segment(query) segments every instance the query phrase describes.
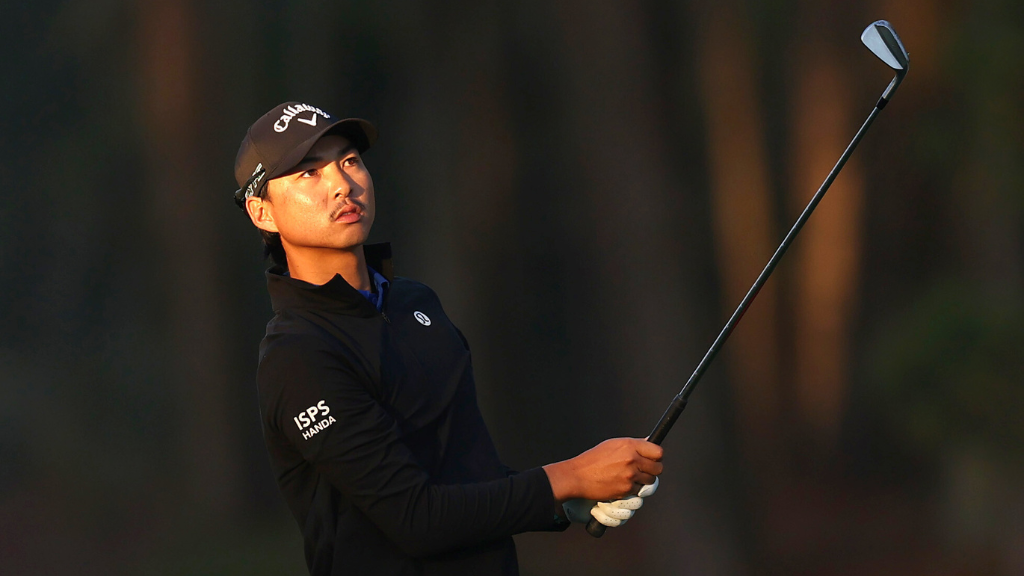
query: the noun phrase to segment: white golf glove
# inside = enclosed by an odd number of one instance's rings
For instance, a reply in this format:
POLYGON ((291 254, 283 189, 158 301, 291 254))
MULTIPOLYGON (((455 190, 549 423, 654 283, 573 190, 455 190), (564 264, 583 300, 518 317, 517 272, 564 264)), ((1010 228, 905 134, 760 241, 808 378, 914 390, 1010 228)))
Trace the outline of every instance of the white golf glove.
POLYGON ((656 477, 654 484, 644 486, 637 495, 629 498, 608 502, 597 502, 593 500, 581 499, 574 499, 564 502, 563 506, 567 519, 572 522, 585 523, 589 522, 592 517, 602 524, 608 527, 619 527, 634 515, 636 511, 642 507, 643 499, 655 493, 661 481, 656 477))

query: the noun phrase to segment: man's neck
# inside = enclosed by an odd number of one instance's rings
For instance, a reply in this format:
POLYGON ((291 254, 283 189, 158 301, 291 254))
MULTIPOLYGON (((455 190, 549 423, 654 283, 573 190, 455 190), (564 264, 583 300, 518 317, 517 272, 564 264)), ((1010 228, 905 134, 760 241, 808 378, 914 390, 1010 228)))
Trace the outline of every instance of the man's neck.
POLYGON ((336 274, 340 274, 350 286, 358 290, 370 290, 372 285, 370 279, 362 245, 359 245, 350 250, 339 250, 318 248, 312 249, 307 248, 285 247, 288 262, 289 276, 316 285, 323 285, 332 279, 336 274))

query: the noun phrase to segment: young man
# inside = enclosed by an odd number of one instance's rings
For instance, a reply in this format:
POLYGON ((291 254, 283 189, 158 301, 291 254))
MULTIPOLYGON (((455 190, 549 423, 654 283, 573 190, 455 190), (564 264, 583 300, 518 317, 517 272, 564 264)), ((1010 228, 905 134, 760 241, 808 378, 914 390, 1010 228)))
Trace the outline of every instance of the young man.
POLYGON ((518 574, 512 535, 527 531, 553 531, 594 517, 607 526, 617 526, 629 518, 655 488, 661 470, 661 447, 639 439, 611 439, 574 458, 517 474, 502 466, 477 406, 468 343, 445 314, 435 293, 419 282, 392 276, 388 245, 365 245, 375 214, 373 182, 360 156, 376 141, 376 129, 363 119, 336 120, 319 108, 291 101, 276 107, 251 125, 241 145, 235 164, 236 200, 258 228, 276 265, 266 273, 274 312, 259 351, 258 390, 265 438, 280 488, 304 535, 307 566, 313 575, 350 574, 518 574))

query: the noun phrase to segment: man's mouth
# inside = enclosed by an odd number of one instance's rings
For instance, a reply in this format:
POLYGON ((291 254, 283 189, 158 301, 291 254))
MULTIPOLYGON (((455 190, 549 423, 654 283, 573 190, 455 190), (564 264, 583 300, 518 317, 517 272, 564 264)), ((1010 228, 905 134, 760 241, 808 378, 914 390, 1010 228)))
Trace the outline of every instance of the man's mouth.
POLYGON ((332 220, 336 222, 345 223, 355 223, 362 219, 362 212, 359 207, 354 204, 346 204, 339 210, 335 210, 335 214, 332 220))

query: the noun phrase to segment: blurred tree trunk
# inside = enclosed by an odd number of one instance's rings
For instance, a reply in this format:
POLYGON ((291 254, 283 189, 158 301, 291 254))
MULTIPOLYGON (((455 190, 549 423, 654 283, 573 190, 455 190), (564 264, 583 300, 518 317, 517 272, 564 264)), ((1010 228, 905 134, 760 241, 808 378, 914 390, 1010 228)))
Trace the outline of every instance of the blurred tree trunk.
MULTIPOLYGON (((765 126, 760 105, 755 59, 747 17, 736 1, 725 1, 702 5, 697 46, 700 84, 707 126, 710 188, 715 245, 723 292, 723 319, 732 313, 772 254, 777 237, 765 141, 765 126)), ((738 414, 736 420, 740 441, 748 460, 765 463, 775 460, 780 419, 777 306, 777 279, 766 284, 730 338, 729 350, 725 352, 738 414)))
MULTIPOLYGON (((484 353, 480 368, 484 383, 502 380, 489 359, 502 357, 503 351, 523 341, 520 331, 511 327, 525 320, 519 307, 509 309, 507 303, 518 297, 527 302, 537 297, 546 278, 533 278, 539 285, 532 289, 510 288, 507 282, 508 276, 529 277, 530 244, 508 241, 520 237, 522 221, 517 217, 525 204, 531 202, 528 191, 517 189, 520 160, 513 127, 512 107, 507 90, 507 65, 502 42, 507 33, 500 7, 491 2, 479 2, 463 11, 466 16, 452 32, 457 46, 475 45, 475 51, 455 50, 450 63, 459 70, 458 84, 452 92, 452 103, 460 112, 460 119, 452 129, 454 151, 451 190, 456 201, 448 207, 457 224, 451 233, 458 270, 458 307, 466 314, 466 327, 474 333, 491 333, 494 337, 478 344, 484 353)), ((486 387, 479 391, 481 403, 507 418, 511 415, 498 407, 523 396, 515 394, 495 394, 494 388, 486 387)), ((516 362, 512 368, 520 382, 533 371, 538 359, 527 363, 516 362)), ((524 411, 530 409, 527 401, 519 403, 524 411)))
POLYGON ((965 160, 953 182, 959 255, 965 274, 989 306, 1013 309, 1020 306, 1020 296, 1024 289, 1024 212, 1021 196, 1024 185, 1024 98, 1024 80, 1019 70, 1024 61, 1022 20, 1019 3, 1002 0, 991 0, 971 5, 966 18, 964 37, 955 48, 965 62, 966 78, 964 84, 968 128, 965 135, 965 160))
MULTIPOLYGON (((952 3, 935 0, 876 0, 879 14, 893 25, 910 55, 914 84, 918 86, 935 82, 940 73, 940 66, 943 49, 948 49, 951 39, 943 34, 947 25, 948 13, 952 3)), ((919 89, 910 90, 918 98, 926 94, 919 89)), ((907 99, 906 90, 901 85, 900 98, 907 99)))
POLYGON ((150 193, 152 224, 160 251, 152 256, 160 261, 158 272, 166 304, 164 311, 169 333, 166 354, 170 361, 169 380, 180 398, 180 453, 168 456, 182 462, 181 478, 186 484, 187 498, 212 519, 221 519, 237 505, 234 487, 238 473, 227 381, 222 306, 218 301, 220 280, 215 260, 218 248, 210 200, 214 196, 203 182, 199 159, 203 152, 203 139, 199 106, 205 101, 201 90, 195 14, 188 0, 160 0, 138 4, 138 30, 142 127, 147 145, 145 171, 147 178, 145 189, 150 193))
MULTIPOLYGON (((811 427, 822 448, 833 448, 836 441, 847 394, 851 345, 851 322, 857 303, 859 261, 862 232, 863 177, 859 158, 854 154, 792 247, 794 331, 794 377, 796 405, 801 420, 811 427)), ((830 38, 830 33, 837 28, 828 22, 831 5, 801 1, 798 29, 803 32, 794 47, 790 75, 792 90, 789 205, 791 217, 795 217, 818 188, 849 142, 861 120, 852 109, 850 75, 830 38)), ((869 111, 870 102, 855 109, 869 111)))
MULTIPOLYGON (((621 421, 621 433, 609 428, 605 434, 646 434, 692 369, 695 316, 700 304, 694 287, 703 287, 684 247, 702 229, 692 224, 703 217, 694 209, 693 176, 674 172, 669 155, 669 97, 659 80, 659 51, 666 48, 653 33, 664 14, 641 2, 595 3, 576 0, 557 4, 558 37, 552 49, 564 73, 552 79, 567 105, 562 120, 568 139, 578 146, 568 158, 575 163, 572 211, 565 215, 568 232, 577 242, 569 293, 587 296, 566 302, 570 319, 569 339, 596 389, 589 396, 603 421, 621 421)), ((737 555, 728 519, 710 528, 702 519, 725 516, 723 489, 702 493, 712 469, 726 457, 727 448, 714 419, 713 388, 708 388, 677 426, 666 461, 666 489, 658 494, 659 504, 646 519, 652 529, 616 532, 634 550, 661 550, 658 554, 626 555, 617 570, 656 573, 728 573, 734 569, 737 555), (701 430, 700 441, 684 442, 686 428, 701 430), (686 547, 679 547, 679 534, 689 535, 686 547)), ((690 31, 671 28, 674 36, 690 31)))

